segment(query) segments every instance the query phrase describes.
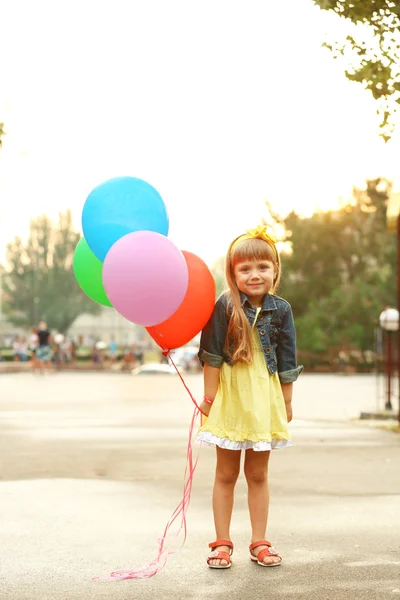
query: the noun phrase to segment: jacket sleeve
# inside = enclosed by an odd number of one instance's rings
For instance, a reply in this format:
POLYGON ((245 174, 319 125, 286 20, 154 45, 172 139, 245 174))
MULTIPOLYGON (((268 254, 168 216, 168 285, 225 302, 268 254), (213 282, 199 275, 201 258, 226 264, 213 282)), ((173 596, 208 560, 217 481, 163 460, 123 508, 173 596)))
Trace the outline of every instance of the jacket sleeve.
POLYGON ((304 368, 302 365, 297 366, 296 353, 296 333, 292 311, 289 305, 287 310, 283 316, 281 328, 279 335, 276 352, 277 356, 278 373, 281 383, 291 383, 297 380, 298 377, 304 368))
POLYGON ((224 360, 224 347, 228 326, 227 303, 225 297, 221 296, 217 301, 214 307, 213 312, 201 335, 200 348, 198 355, 200 361, 203 367, 205 363, 213 367, 220 368, 224 360))

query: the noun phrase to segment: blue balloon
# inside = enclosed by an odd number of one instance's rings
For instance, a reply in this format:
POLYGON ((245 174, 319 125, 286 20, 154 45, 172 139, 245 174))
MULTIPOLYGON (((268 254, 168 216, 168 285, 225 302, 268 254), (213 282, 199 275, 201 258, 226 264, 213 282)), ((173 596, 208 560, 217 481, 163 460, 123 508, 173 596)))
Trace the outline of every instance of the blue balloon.
POLYGON ((156 232, 167 236, 169 225, 167 209, 160 195, 154 187, 140 179, 126 176, 111 179, 101 184, 92 190, 85 202, 82 214, 82 225, 84 236, 90 248, 97 258, 103 262, 109 250, 117 240, 125 235, 136 231, 145 230, 156 232))

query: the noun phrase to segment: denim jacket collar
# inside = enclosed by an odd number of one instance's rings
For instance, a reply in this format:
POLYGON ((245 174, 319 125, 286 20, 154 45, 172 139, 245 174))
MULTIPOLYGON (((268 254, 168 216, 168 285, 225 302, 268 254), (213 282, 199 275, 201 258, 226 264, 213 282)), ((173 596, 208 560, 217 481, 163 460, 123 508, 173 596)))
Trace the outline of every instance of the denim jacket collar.
MULTIPOLYGON (((271 376, 277 372, 281 383, 293 383, 304 368, 296 365, 296 335, 291 307, 285 300, 272 294, 267 294, 263 299, 263 305, 259 315, 245 294, 241 294, 242 307, 249 322, 257 331, 263 351, 266 366, 271 376)), ((229 297, 225 294, 218 299, 215 305, 212 316, 202 332, 200 344, 199 357, 201 362, 220 369, 223 363, 233 366, 232 358, 226 348, 229 320, 229 297)))
MULTIPOLYGON (((264 298, 262 307, 262 311, 266 311, 275 310, 277 309, 276 303, 274 297, 270 294, 266 294, 264 298)), ((241 303, 243 307, 246 305, 249 307, 252 307, 252 305, 246 294, 242 292, 240 292, 241 303)))

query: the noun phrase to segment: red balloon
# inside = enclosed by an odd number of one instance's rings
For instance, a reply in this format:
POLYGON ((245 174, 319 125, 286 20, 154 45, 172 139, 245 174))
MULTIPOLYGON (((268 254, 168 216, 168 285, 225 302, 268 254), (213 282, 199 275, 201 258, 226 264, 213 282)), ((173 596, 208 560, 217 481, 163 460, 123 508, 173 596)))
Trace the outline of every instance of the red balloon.
POLYGON ((213 277, 205 262, 194 254, 186 251, 182 251, 187 264, 189 277, 187 292, 181 304, 172 316, 158 325, 145 328, 158 345, 164 350, 169 350, 181 347, 194 338, 205 326, 212 314, 216 298, 216 289, 213 277))

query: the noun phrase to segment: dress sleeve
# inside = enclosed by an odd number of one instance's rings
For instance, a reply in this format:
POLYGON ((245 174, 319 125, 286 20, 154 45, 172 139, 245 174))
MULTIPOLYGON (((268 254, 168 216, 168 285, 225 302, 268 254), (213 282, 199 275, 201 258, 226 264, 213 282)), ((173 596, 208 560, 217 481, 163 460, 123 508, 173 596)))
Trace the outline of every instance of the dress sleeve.
POLYGON ((214 307, 213 312, 201 335, 200 348, 198 355, 200 361, 203 367, 205 363, 213 367, 220 368, 224 360, 223 356, 224 352, 224 347, 228 326, 227 304, 225 296, 221 296, 217 301, 214 307))

